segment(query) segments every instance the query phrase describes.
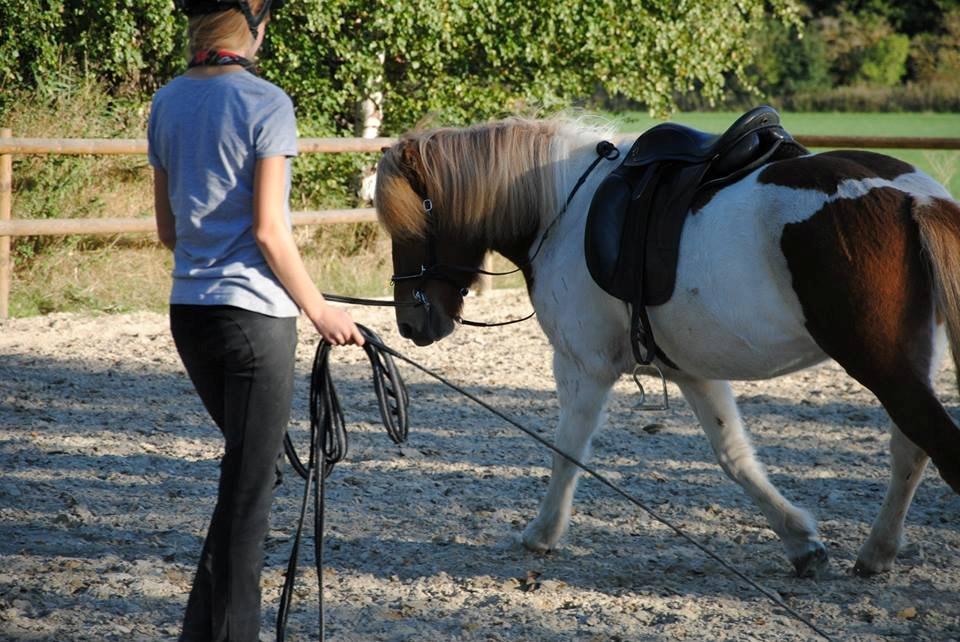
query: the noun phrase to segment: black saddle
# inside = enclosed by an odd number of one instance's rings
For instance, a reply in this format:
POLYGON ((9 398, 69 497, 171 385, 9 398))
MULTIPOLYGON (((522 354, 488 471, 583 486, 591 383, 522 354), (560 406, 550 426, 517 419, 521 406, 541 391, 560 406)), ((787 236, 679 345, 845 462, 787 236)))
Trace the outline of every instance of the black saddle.
POLYGON ((645 132, 636 140, 622 163, 601 183, 593 198, 586 223, 585 252, 587 266, 595 282, 608 293, 631 304, 633 319, 632 337, 635 356, 640 363, 650 363, 656 354, 668 364, 670 360, 656 349, 644 308, 666 303, 673 295, 681 234, 686 217, 703 205, 716 190, 734 182, 766 163, 808 153, 780 125, 779 115, 771 106, 760 106, 744 114, 723 135, 712 134, 674 123, 661 124, 645 132), (646 347, 646 354, 640 354, 640 341, 646 347))

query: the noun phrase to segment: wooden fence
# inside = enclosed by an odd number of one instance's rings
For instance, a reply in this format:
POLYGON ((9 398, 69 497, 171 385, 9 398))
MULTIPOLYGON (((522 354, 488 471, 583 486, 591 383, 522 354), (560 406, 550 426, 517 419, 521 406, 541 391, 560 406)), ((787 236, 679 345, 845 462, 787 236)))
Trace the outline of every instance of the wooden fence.
MULTIPOLYGON (((100 235, 153 232, 155 227, 153 218, 121 218, 14 220, 12 214, 13 155, 112 155, 121 154, 146 155, 148 142, 142 139, 58 139, 14 138, 10 129, 4 128, 0 130, 0 320, 8 318, 10 286, 12 267, 10 251, 11 237, 85 234, 100 235)), ((808 147, 960 150, 960 138, 820 136, 796 136, 798 141, 808 147)), ((392 138, 309 138, 298 141, 300 153, 377 153, 397 140, 392 138)), ((303 225, 368 222, 376 220, 375 210, 368 208, 292 212, 293 225, 303 225)), ((638 134, 623 134, 625 140, 638 134)))

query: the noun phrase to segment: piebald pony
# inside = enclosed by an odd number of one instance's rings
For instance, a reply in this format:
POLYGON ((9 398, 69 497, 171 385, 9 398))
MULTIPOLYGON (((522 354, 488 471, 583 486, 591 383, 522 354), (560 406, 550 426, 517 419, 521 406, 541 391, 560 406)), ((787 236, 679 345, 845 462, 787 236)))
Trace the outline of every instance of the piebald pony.
MULTIPOLYGON (((674 297, 648 311, 657 344, 677 367, 659 366, 677 384, 697 416, 724 471, 752 498, 784 545, 798 575, 817 575, 828 561, 813 518, 785 498, 768 480, 748 439, 728 380, 767 379, 832 358, 876 395, 893 420, 891 443, 892 472, 886 497, 854 569, 866 575, 890 569, 900 545, 905 515, 928 458, 932 458, 945 482, 960 493, 960 432, 932 391, 931 378, 941 362, 949 338, 955 359, 960 357, 960 208, 943 186, 899 159, 867 152, 837 151, 774 162, 713 193, 684 223, 674 297)), ((395 274, 414 274, 427 265, 422 277, 395 281, 395 301, 419 301, 421 305, 396 309, 399 333, 423 346, 451 333, 463 305, 463 290, 473 282, 486 251, 495 250, 523 268, 532 304, 554 350, 554 371, 561 414, 555 444, 575 457, 586 458, 612 384, 635 366, 628 337, 629 315, 624 303, 604 293, 592 280, 584 262, 584 221, 594 190, 616 163, 603 160, 575 196, 531 264, 531 255, 584 170, 596 157, 596 144, 612 132, 568 121, 512 119, 460 129, 442 129, 408 135, 386 152, 379 164, 375 203, 380 220, 392 237, 395 274)), ((530 550, 554 548, 568 526, 578 470, 565 459, 555 456, 549 487, 536 518, 524 530, 523 541, 530 550)))

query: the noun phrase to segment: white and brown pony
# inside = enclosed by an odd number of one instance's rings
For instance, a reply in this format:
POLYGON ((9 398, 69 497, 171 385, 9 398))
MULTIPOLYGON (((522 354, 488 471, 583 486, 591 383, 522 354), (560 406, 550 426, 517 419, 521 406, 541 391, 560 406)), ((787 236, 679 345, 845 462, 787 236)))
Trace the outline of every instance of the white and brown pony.
MULTIPOLYGON (((677 368, 659 367, 677 384, 697 416, 724 471, 753 499, 785 546, 786 554, 801 576, 822 571, 828 559, 812 516, 783 497, 767 478, 748 439, 728 380, 769 379, 831 358, 876 395, 892 419, 892 470, 888 492, 854 569, 867 575, 890 569, 900 545, 905 515, 929 457, 952 489, 960 493, 960 433, 930 386, 949 340, 955 359, 960 358, 960 208, 944 187, 906 163, 887 156, 857 151, 836 151, 774 162, 715 192, 684 224, 675 291, 668 303, 647 309, 657 344, 677 368)), ((584 258, 584 223, 594 190, 617 163, 604 160, 583 184, 531 263, 531 255, 582 173, 597 156, 596 144, 612 133, 566 120, 510 120, 459 129, 443 129, 408 135, 386 151, 379 165, 375 204, 379 218, 392 237, 395 274, 412 277, 395 281, 395 301, 420 301, 420 305, 396 309, 399 333, 423 346, 452 333, 468 288, 487 250, 495 250, 523 268, 532 305, 554 349, 554 372, 561 411, 556 444, 574 457, 586 457, 610 389, 619 376, 634 367, 627 305, 603 292, 590 277, 584 258)), ((523 532, 524 545, 535 551, 553 548, 567 528, 578 471, 565 458, 555 457, 549 487, 538 514, 523 532)))

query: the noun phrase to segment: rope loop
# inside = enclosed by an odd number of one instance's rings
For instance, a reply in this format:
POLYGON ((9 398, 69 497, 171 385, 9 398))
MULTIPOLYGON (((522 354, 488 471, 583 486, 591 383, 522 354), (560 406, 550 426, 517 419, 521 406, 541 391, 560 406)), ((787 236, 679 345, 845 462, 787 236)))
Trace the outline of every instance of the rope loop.
MULTIPOLYGON (((284 438, 284 449, 293 468, 305 481, 302 503, 279 605, 277 619, 277 642, 285 641, 286 625, 291 605, 299 555, 299 548, 312 485, 314 504, 314 534, 315 562, 319 586, 320 640, 324 637, 324 610, 322 584, 324 515, 324 480, 332 473, 334 466, 345 458, 348 452, 348 436, 343 412, 330 371, 329 360, 332 346, 322 339, 317 348, 312 366, 309 397, 310 443, 307 464, 299 457, 288 432, 284 438)), ((378 335, 364 325, 356 324, 365 340, 363 348, 371 365, 373 385, 382 422, 390 439, 397 445, 405 442, 409 433, 408 418, 409 394, 391 354, 382 350, 384 344, 378 335)))

